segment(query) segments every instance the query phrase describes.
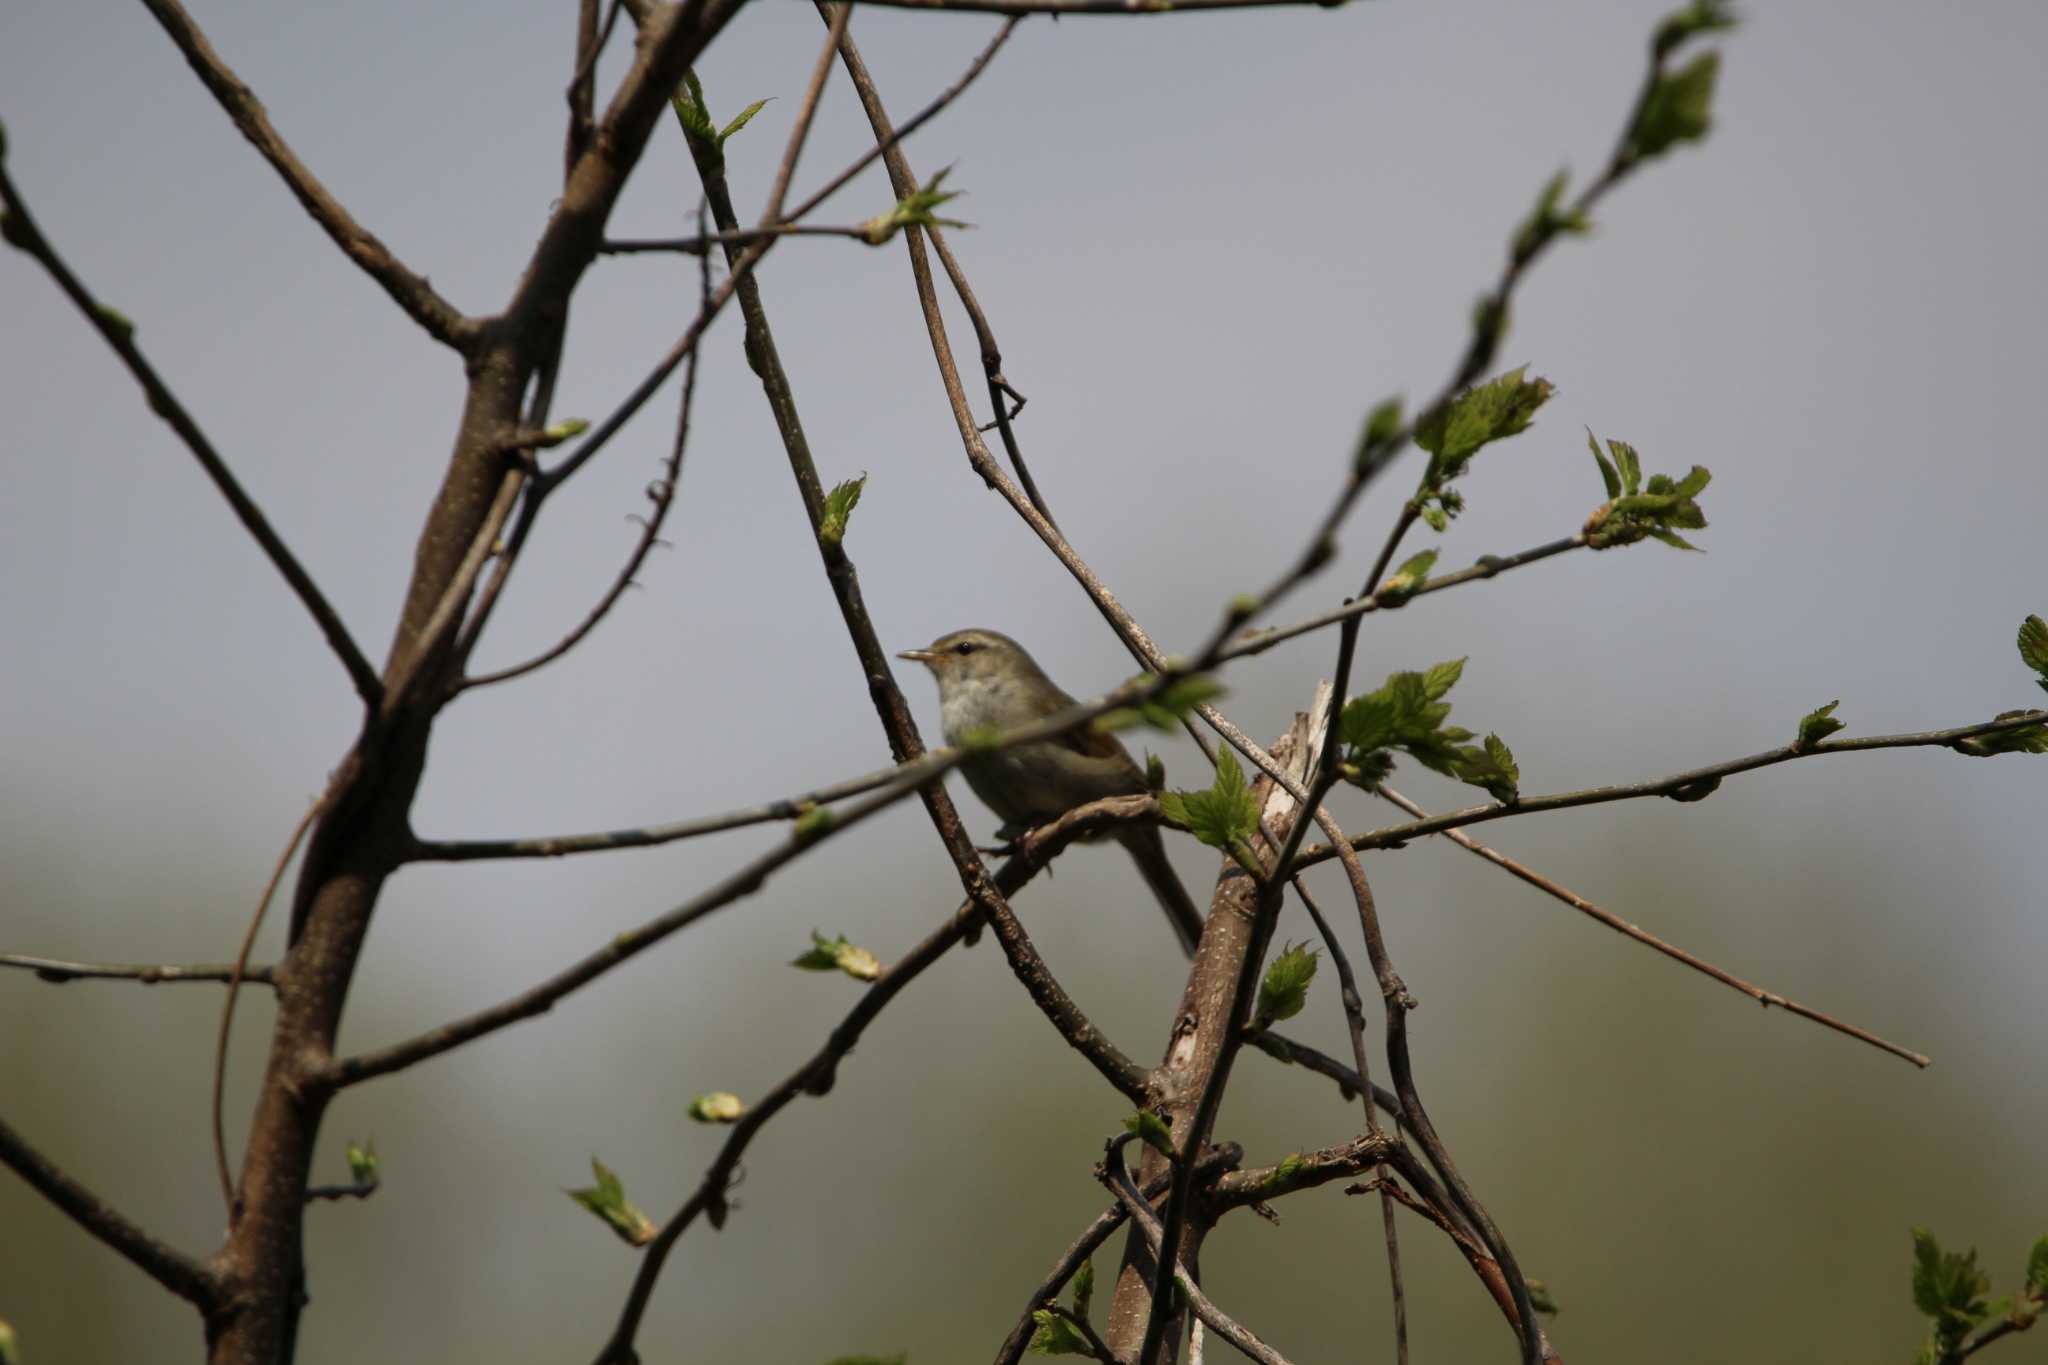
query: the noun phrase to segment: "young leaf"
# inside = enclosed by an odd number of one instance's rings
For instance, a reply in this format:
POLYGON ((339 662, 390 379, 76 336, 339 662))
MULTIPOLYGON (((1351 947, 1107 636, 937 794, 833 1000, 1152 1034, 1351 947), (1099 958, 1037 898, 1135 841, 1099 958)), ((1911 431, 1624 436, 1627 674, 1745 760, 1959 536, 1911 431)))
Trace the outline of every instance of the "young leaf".
POLYGON ((2021 624, 2018 634, 2018 647, 2023 663, 2041 675, 2039 686, 2048 691, 2048 624, 2039 615, 2029 615, 2021 624))
POLYGON ((828 545, 837 546, 842 542, 848 526, 852 512, 860 500, 867 476, 864 472, 858 478, 838 483, 825 498, 825 508, 819 531, 819 539, 828 545))
POLYGON ((2025 1282, 2028 1292, 2036 1298, 2048 1299, 2048 1235, 2036 1241, 2030 1249, 2025 1274, 2025 1282))
POLYGON ((692 139, 715 148, 719 142, 718 133, 708 114, 701 85, 693 71, 686 71, 682 83, 671 97, 671 105, 687 135, 692 139))
POLYGON ((834 939, 828 939, 814 929, 812 935, 813 946, 789 964, 800 969, 814 971, 838 970, 859 981, 874 981, 881 973, 880 963, 871 952, 851 943, 842 935, 834 939))
POLYGON ((1660 63, 1678 47, 1691 38, 1706 33, 1730 29, 1736 26, 1737 20, 1726 0, 1695 0, 1692 4, 1669 15, 1661 21, 1653 37, 1653 54, 1660 63))
POLYGON ((1554 393, 1554 386, 1542 378, 1525 379, 1526 365, 1465 391, 1416 422, 1414 441, 1433 457, 1424 483, 1434 489, 1462 474, 1474 452, 1491 442, 1518 434, 1530 425, 1536 412, 1554 393))
POLYGON ((351 1174, 351 1183, 358 1188, 375 1188, 380 1182, 380 1163, 372 1142, 359 1143, 349 1140, 345 1148, 345 1158, 351 1174))
POLYGON ((1173 1146, 1170 1130, 1166 1122, 1150 1110, 1138 1110, 1129 1118, 1124 1121, 1124 1127, 1151 1148, 1170 1159, 1177 1159, 1177 1154, 1173 1146))
POLYGON ((1383 607, 1396 607, 1406 602, 1427 578, 1429 572, 1439 557, 1438 550, 1429 549, 1410 557, 1380 585, 1374 595, 1383 607))
POLYGON ((1590 428, 1587 428, 1588 444, 1597 462, 1609 500, 1621 498, 1623 491, 1617 469, 1602 452, 1598 442, 1590 428))
POLYGON ((1845 727, 1845 722, 1833 718, 1833 713, 1840 704, 1838 699, 1806 714, 1799 723, 1795 747, 1806 749, 1845 727))
POLYGON ((1203 843, 1230 853, 1242 863, 1248 862, 1248 841, 1257 832, 1259 809, 1240 766, 1227 749, 1218 754, 1214 782, 1207 791, 1170 791, 1159 796, 1162 812, 1168 822, 1187 830, 1203 843))
POLYGON ((1253 1027, 1261 1030, 1299 1014, 1305 1006, 1309 988, 1318 967, 1318 954, 1305 944, 1287 947, 1268 965, 1259 989, 1253 1027))
POLYGON ((1719 66, 1719 53, 1711 51, 1701 54, 1675 73, 1660 72, 1641 109, 1629 140, 1632 157, 1645 158, 1661 155, 1677 144, 1702 139, 1711 127, 1711 107, 1719 66))
POLYGON ((564 1191, 575 1201, 607 1224, 621 1239, 634 1246, 644 1246, 654 1238, 657 1229, 651 1220, 625 1198, 622 1183, 615 1174, 594 1156, 591 1163, 597 1184, 593 1187, 564 1191))
POLYGON ((1431 701, 1440 700, 1460 680, 1467 658, 1462 657, 1455 660, 1443 662, 1432 666, 1423 676, 1424 692, 1431 701))
POLYGON ((1488 734, 1483 741, 1483 747, 1462 749, 1456 775, 1460 781, 1483 788, 1498 801, 1504 804, 1512 804, 1519 796, 1519 769, 1507 744, 1495 734, 1488 734))
POLYGON ((1989 1291, 1989 1276, 1978 1266, 1975 1248, 1965 1253, 1946 1253, 1927 1229, 1913 1228, 1914 1256, 1912 1286, 1915 1305, 1930 1321, 1933 1336, 1943 1353, 1951 1350, 1992 1313, 1984 1297, 1989 1291))
POLYGON ((1354 473, 1361 478, 1366 477, 1390 454, 1395 442, 1403 435, 1402 400, 1398 397, 1384 400, 1370 410, 1354 456, 1354 473))
POLYGON ((1089 1319, 1094 1285, 1094 1275, 1092 1259, 1084 1261, 1072 1279, 1072 1306, 1074 1314, 1084 1320, 1089 1319))
MULTIPOLYGON (((2048 722, 1959 740, 1952 746, 1958 751, 1972 756, 1987 757, 2005 753, 2048 753, 2048 722)), ((2016 719, 2028 713, 2021 711, 2009 711, 1997 714, 1995 720, 2016 719)))
MULTIPOLYGON (((1198 706, 1226 694, 1227 689, 1206 675, 1196 674, 1175 680, 1150 699, 1125 707, 1114 708, 1095 719, 1094 728, 1104 731, 1115 731, 1141 725, 1170 733, 1179 728, 1183 719, 1198 706)), ((1154 675, 1146 674, 1133 681, 1148 684, 1154 675)))
POLYGON ((812 842, 830 830, 836 818, 834 811, 830 807, 814 806, 801 814, 794 823, 792 830, 793 837, 800 844, 812 842))
POLYGON ((753 102, 716 134, 716 142, 720 147, 747 124, 769 102, 766 98, 753 102))
POLYGON ((1059 1311, 1049 1308, 1033 1310, 1032 1319, 1037 1326, 1027 1348, 1030 1353, 1040 1355, 1073 1355, 1094 1356, 1094 1349, 1075 1326, 1059 1311))
POLYGON ((710 1092, 697 1094, 686 1111, 691 1120, 704 1123, 731 1123, 737 1121, 745 1112, 746 1106, 737 1096, 729 1092, 710 1092))
POLYGON ((968 224, 954 220, 937 217, 935 211, 940 206, 960 196, 961 191, 943 191, 941 187, 953 168, 949 166, 936 172, 927 184, 901 199, 888 211, 863 224, 866 241, 871 245, 882 245, 905 226, 968 228, 968 224))

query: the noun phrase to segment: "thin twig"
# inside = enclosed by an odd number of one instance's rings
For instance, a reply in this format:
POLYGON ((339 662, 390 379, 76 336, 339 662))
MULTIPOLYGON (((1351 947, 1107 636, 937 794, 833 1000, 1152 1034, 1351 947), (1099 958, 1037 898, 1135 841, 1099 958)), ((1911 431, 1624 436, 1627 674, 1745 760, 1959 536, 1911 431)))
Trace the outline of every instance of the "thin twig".
MULTIPOLYGON (((1172 1250, 1165 1247, 1160 1219, 1132 1181, 1121 1152, 1132 1136, 1125 1133, 1109 1142, 1104 1165, 1104 1183, 1123 1205, 1159 1264, 1167 1270, 1185 1298, 1190 1310, 1246 1356, 1262 1365, 1290 1365, 1286 1358, 1216 1307, 1180 1262, 1168 1259, 1172 1250)), ((1147 1353, 1137 1357, 1140 1362, 1153 1358, 1147 1353)), ((1171 1299, 1161 1288, 1159 1299, 1171 1299)))
POLYGON ((210 1097, 210 1115, 213 1150, 225 1206, 232 1224, 238 1210, 233 1181, 228 1162, 224 1124, 224 1095, 228 1048, 235 1007, 253 945, 285 871, 304 837, 331 800, 335 790, 332 781, 320 798, 309 805, 276 862, 253 911, 230 972, 217 1031, 210 1097))
MULTIPOLYGON (((31 970, 41 980, 60 984, 75 980, 131 980, 146 984, 193 982, 225 983, 235 974, 237 964, 140 964, 83 962, 14 953, 0 953, 0 966, 31 970)), ((263 965, 245 969, 240 976, 244 983, 272 985, 274 967, 263 965)))
POLYGON ((143 0, 145 4, 236 127, 276 171, 309 214, 350 260, 370 276, 426 333, 466 354, 476 345, 479 325, 440 296, 427 279, 404 266, 376 236, 363 227, 295 155, 271 124, 263 106, 249 86, 216 54, 206 37, 177 0, 143 0))
POLYGON ((1329 9, 1328 0, 859 0, 859 3, 918 10, 985 13, 1023 17, 1034 15, 1116 15, 1147 16, 1178 12, 1316 5, 1329 9))
MULTIPOLYGON (((1810 745, 1793 744, 1643 782, 1524 797, 1513 803, 1468 807, 1352 836, 1349 847, 1359 851, 1398 847, 1420 837, 1498 819, 1623 800, 1662 797, 1695 800, 1708 795, 1726 777, 1795 760, 1834 754, 1917 747, 1958 748, 1963 741, 2048 724, 2048 709, 2012 712, 1996 719, 1940 730, 1821 741, 1810 745)), ((1318 845, 1303 851, 1296 865, 1303 868, 1336 856, 1329 847, 1318 845)))
MULTIPOLYGON (((1932 1063, 1930 1057, 1890 1042, 1871 1032, 1805 1006, 1741 978, 1662 939, 1591 902, 1561 884, 1457 830, 1445 830, 1443 836, 1600 923, 1769 1007, 1776 1007, 1870 1045, 1924 1069, 1932 1063)), ((1383 784, 1377 794, 1412 815, 1426 817, 1425 809, 1383 784)))
POLYGON ((35 258, 125 364, 142 389, 152 411, 158 414, 193 454, 240 521, 297 596, 348 673, 358 696, 370 707, 376 706, 383 692, 379 678, 316 583, 283 541, 197 424, 134 343, 134 326, 127 318, 99 303, 60 257, 37 226, 16 186, 0 165, 0 203, 8 242, 35 258))
MULTIPOLYGON (((1128 1220, 1128 1214, 1121 1201, 1115 1201, 1092 1222, 1068 1248, 1033 1293, 995 1358, 995 1365, 1018 1365, 1028 1348, 1035 1327, 1033 1313, 1053 1302, 1082 1264, 1128 1220)), ((1220 1173, 1235 1169, 1244 1158, 1241 1146, 1225 1142, 1208 1149, 1198 1164, 1198 1179, 1206 1181, 1220 1173)), ((1162 1174, 1144 1184, 1144 1198, 1150 1201, 1165 1192, 1169 1178, 1162 1174)))

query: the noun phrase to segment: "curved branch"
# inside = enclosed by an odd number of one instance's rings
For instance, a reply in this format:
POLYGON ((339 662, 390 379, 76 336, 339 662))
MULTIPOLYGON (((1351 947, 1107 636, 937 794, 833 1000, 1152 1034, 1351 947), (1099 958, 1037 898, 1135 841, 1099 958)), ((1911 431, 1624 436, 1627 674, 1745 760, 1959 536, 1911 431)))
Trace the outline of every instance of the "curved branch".
POLYGON ((348 258, 372 278, 427 334, 465 354, 474 348, 480 332, 479 324, 444 299, 426 279, 404 266, 377 237, 361 225, 296 156, 273 127, 262 104, 247 84, 216 54, 204 34, 176 0, 142 0, 241 133, 275 169, 295 197, 348 258))

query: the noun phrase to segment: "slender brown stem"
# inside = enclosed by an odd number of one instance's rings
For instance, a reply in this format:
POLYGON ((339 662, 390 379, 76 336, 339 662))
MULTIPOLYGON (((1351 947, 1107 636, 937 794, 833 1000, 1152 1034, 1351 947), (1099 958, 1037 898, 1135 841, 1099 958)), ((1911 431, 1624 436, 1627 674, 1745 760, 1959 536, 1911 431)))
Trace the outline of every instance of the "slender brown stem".
POLYGON ((8 242, 35 258, 124 363, 142 389, 150 407, 169 426, 196 459, 246 529, 297 596, 348 673, 357 695, 369 706, 376 707, 383 693, 379 678, 316 583, 287 546, 192 417, 135 344, 133 323, 95 298, 42 234, 13 181, 0 165, 0 205, 8 242))
POLYGON ((265 108, 247 84, 217 55, 205 35, 176 0, 142 0, 239 131, 274 168, 311 217, 353 263, 363 270, 429 335, 467 354, 479 337, 479 325, 441 297, 426 278, 405 267, 376 236, 363 227, 294 154, 269 121, 265 108))
POLYGON ((196 1305, 210 1318, 222 1308, 222 1289, 217 1279, 201 1262, 155 1238, 49 1161, 10 1125, 0 1119, 0 1163, 15 1171, 24 1181, 90 1235, 105 1244, 172 1293, 196 1305))
MULTIPOLYGON (((1743 979, 1660 938, 1593 903, 1554 880, 1456 830, 1446 830, 1443 836, 1602 924, 1768 1007, 1775 1007, 1838 1032, 1924 1068, 1932 1063, 1928 1056, 1892 1043, 1869 1031, 1803 1005, 1743 979)), ((1378 790, 1379 795, 1414 816, 1427 816, 1423 808, 1383 784, 1378 790)))
MULTIPOLYGON (((193 982, 226 983, 236 974, 236 964, 141 964, 84 962, 13 953, 0 953, 0 966, 33 971, 40 980, 61 984, 76 980, 130 980, 146 984, 193 982)), ((244 969, 239 978, 246 984, 272 985, 272 966, 263 965, 244 969)))

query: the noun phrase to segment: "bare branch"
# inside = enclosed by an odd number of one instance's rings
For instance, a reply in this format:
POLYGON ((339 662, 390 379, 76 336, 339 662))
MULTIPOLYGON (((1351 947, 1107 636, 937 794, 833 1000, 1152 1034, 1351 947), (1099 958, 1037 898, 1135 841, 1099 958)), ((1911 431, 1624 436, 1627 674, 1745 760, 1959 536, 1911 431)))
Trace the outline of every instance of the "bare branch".
POLYGON ((123 361, 144 392, 151 410, 159 415, 194 455, 243 525, 285 579, 348 672, 358 696, 373 708, 382 697, 381 682, 336 612, 192 418, 133 342, 134 324, 95 299, 42 234, 4 167, 0 167, 0 203, 7 241, 35 258, 123 361))
POLYGON ((0 1163, 4 1163, 90 1235, 103 1242, 172 1293, 196 1305, 210 1316, 222 1307, 222 1289, 215 1277, 196 1259, 156 1239, 69 1176, 32 1147, 15 1129, 0 1119, 0 1163))
MULTIPOLYGON (((1263 1365, 1290 1365, 1286 1358, 1222 1311, 1208 1298, 1185 1267, 1176 1260, 1169 1263, 1170 1272, 1192 1312, 1249 1358, 1263 1365)), ((1104 1164, 1102 1180, 1121 1203, 1150 1248, 1152 1255, 1166 1265, 1161 1222, 1148 1201, 1140 1196, 1123 1160, 1122 1149, 1132 1138, 1127 1133, 1111 1141, 1104 1164)), ((1150 1355, 1140 1354, 1139 1361, 1150 1360, 1150 1355)), ((1172 1297, 1161 1293, 1157 1297, 1163 1301, 1172 1297)))
MULTIPOLYGON (((1870 1045, 1924 1068, 1931 1064, 1931 1058, 1888 1041, 1875 1034, 1762 988, 1671 944, 1591 902, 1566 887, 1457 830, 1445 830, 1443 834, 1471 852, 1608 927, 1750 997, 1766 1007, 1776 1007, 1870 1045)), ((1424 809, 1383 784, 1377 791, 1383 798, 1416 816, 1427 818, 1424 809)))
POLYGON ((1033 15, 1119 15, 1146 16, 1180 12, 1313 5, 1329 8, 1325 0, 859 0, 859 3, 918 10, 986 13, 1022 17, 1033 15))
POLYGON ((428 334, 463 353, 473 348, 479 333, 478 324, 442 298, 426 279, 405 267, 374 234, 365 229, 299 160, 270 123, 266 111, 252 90, 217 56, 204 34, 176 0, 143 0, 145 4, 238 129, 280 175, 294 196, 349 259, 364 271, 428 334))
MULTIPOLYGON (((80 962, 24 954, 0 953, 0 967, 11 967, 33 971, 39 979, 59 984, 75 980, 131 980, 147 984, 190 982, 227 983, 236 973, 236 964, 137 964, 80 962)), ((271 985, 274 968, 264 965, 244 969, 239 976, 243 982, 271 985)))
MULTIPOLYGON (((1707 795, 1726 777, 1795 760, 1831 754, 1917 747, 1956 748, 1965 740, 2048 724, 2048 709, 2009 713, 1996 719, 1948 729, 1848 739, 1833 739, 1803 746, 1797 743, 1644 782, 1525 797, 1514 803, 1469 807, 1353 836, 1349 846, 1358 851, 1398 847, 1419 837, 1498 819, 1623 800, 1657 797, 1697 800, 1707 795)), ((1336 855, 1328 846, 1318 845, 1303 851, 1296 866, 1307 867, 1336 855)))

